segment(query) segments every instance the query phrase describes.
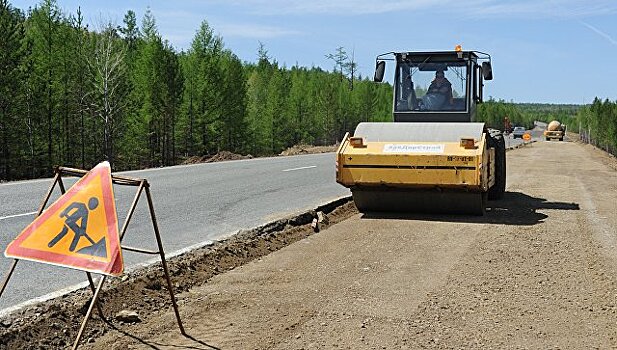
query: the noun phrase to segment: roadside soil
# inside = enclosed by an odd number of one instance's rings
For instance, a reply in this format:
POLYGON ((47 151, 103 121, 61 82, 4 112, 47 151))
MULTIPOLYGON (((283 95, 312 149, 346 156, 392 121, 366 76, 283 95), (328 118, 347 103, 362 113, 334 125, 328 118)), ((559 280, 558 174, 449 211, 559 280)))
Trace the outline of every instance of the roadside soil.
POLYGON ((251 155, 243 155, 235 153, 228 151, 222 151, 213 155, 197 156, 193 156, 186 159, 181 163, 182 165, 202 163, 207 163, 225 161, 232 160, 251 159, 254 157, 251 155))
MULTIPOLYGON (((190 157, 182 162, 183 165, 190 164, 205 163, 218 162, 232 160, 252 159, 254 158, 251 154, 245 155, 239 154, 227 151, 222 151, 213 155, 197 156, 190 157)), ((288 148, 280 153, 279 156, 291 156, 305 154, 311 154, 335 152, 338 146, 337 145, 327 146, 318 146, 299 144, 288 148)))
POLYGON ((289 156, 305 154, 312 154, 321 153, 336 152, 338 145, 324 146, 316 146, 300 144, 301 145, 296 145, 289 148, 281 152, 279 156, 289 156))
MULTIPOLYGON (((328 215, 330 226, 314 234, 309 224, 316 213, 309 213, 237 236, 170 263, 182 320, 188 336, 180 335, 159 268, 145 270, 113 283, 103 295, 103 309, 111 317, 122 308, 137 311, 141 322, 120 322, 110 317, 105 324, 96 315, 87 328, 82 349, 344 349, 561 348, 566 349, 617 348, 617 176, 612 157, 577 142, 536 142, 507 153, 508 171, 507 192, 504 200, 492 202, 485 217, 434 215, 373 215, 356 213, 352 203, 345 204, 328 215)), ((64 348, 76 334, 89 293, 84 292, 23 312, 1 323, 0 335, 7 349, 64 348)))

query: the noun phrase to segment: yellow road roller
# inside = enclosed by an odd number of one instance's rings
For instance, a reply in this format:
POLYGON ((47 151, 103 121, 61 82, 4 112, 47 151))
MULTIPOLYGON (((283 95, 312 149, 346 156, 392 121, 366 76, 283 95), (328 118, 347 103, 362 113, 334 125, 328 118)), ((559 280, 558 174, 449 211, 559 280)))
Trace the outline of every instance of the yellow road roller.
POLYGON ((348 133, 342 141, 336 155, 336 181, 350 188, 357 208, 362 212, 413 212, 484 215, 488 200, 500 199, 504 196, 506 179, 506 160, 504 139, 500 130, 488 128, 484 123, 474 122, 476 106, 482 102, 484 80, 493 79, 490 55, 476 51, 463 51, 458 47, 453 51, 427 52, 402 52, 379 55, 376 60, 375 81, 382 83, 387 60, 395 63, 393 86, 393 123, 359 123, 352 136, 348 133))

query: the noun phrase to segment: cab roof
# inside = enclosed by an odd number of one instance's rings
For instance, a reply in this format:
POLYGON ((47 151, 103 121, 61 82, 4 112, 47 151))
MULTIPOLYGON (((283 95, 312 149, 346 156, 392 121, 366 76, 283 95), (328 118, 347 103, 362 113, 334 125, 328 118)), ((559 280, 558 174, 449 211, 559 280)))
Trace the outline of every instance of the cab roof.
POLYGON ((378 60, 383 59, 388 60, 385 56, 393 55, 397 61, 418 62, 459 62, 462 60, 466 61, 488 60, 490 61, 490 55, 479 51, 453 51, 426 51, 418 52, 414 51, 396 52, 390 52, 382 54, 376 57, 378 60))

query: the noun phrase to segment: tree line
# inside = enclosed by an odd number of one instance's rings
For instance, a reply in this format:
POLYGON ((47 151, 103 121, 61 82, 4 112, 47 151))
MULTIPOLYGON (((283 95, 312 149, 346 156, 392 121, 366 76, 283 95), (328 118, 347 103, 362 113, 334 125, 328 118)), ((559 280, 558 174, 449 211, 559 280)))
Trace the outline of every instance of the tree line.
POLYGON ((282 66, 269 55, 264 45, 259 43, 256 62, 243 62, 230 50, 226 48, 222 37, 204 20, 196 31, 188 49, 178 51, 159 33, 154 15, 148 9, 140 22, 133 11, 128 10, 121 25, 105 23, 94 29, 85 24, 81 9, 74 14, 62 13, 55 0, 46 0, 26 11, 15 8, 6 0, 0 0, 0 180, 33 178, 50 175, 55 165, 89 168, 102 160, 109 160, 115 171, 178 164, 192 156, 211 155, 223 150, 256 156, 276 154, 295 144, 334 144, 361 121, 389 120, 392 100, 391 86, 376 84, 358 75, 356 64, 342 46, 327 57, 334 62, 334 70, 328 71, 318 67, 282 66))
POLYGON ((577 114, 573 126, 580 135, 582 140, 592 144, 614 155, 617 155, 617 101, 613 102, 607 99, 603 101, 596 97, 591 105, 586 106, 580 109, 577 114))
POLYGON ((507 102, 504 100, 497 100, 490 98, 478 106, 476 119, 484 122, 491 127, 499 129, 504 129, 504 118, 507 116, 513 126, 522 126, 529 130, 534 127, 534 122, 537 121, 548 123, 553 120, 557 120, 570 126, 575 119, 582 105, 558 104, 522 103, 507 102))

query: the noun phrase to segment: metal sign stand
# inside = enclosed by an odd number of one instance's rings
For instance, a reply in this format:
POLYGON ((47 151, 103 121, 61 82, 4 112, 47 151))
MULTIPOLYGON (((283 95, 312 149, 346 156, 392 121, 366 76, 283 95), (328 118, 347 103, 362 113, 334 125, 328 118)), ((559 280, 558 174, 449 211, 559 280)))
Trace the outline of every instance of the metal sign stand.
MULTIPOLYGON (((143 254, 156 255, 160 255, 162 265, 176 318, 181 334, 187 335, 182 324, 171 281, 166 261, 159 230, 156 218, 148 181, 145 179, 134 178, 112 174, 112 183, 125 186, 136 186, 138 188, 119 235, 121 243, 129 223, 136 208, 139 199, 144 189, 148 203, 150 215, 158 247, 158 251, 154 251, 126 246, 121 246, 121 249, 143 254)), ((86 272, 90 288, 93 292, 93 296, 72 348, 77 349, 80 341, 93 310, 96 305, 100 317, 104 319, 102 307, 97 300, 103 285, 106 279, 106 275, 101 276, 96 287, 90 272, 86 272)), ((79 177, 83 176, 89 172, 85 170, 62 167, 58 167, 52 184, 49 189, 37 213, 37 216, 41 215, 47 204, 56 185, 58 185, 62 194, 66 192, 62 179, 62 175, 79 177)), ((14 260, 0 288, 0 297, 1 297, 16 266, 19 259, 14 260)))

